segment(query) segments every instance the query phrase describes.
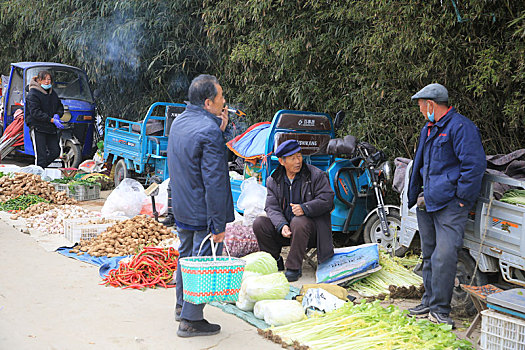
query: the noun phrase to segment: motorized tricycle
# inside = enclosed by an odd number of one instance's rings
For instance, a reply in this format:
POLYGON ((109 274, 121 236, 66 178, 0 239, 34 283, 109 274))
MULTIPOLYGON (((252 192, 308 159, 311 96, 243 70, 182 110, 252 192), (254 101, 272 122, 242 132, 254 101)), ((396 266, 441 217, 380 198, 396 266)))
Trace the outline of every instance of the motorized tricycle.
MULTIPOLYGON (((275 114, 271 123, 260 123, 235 139, 228 143, 229 148, 237 155, 246 159, 243 172, 255 163, 259 168, 261 184, 265 186, 267 179, 279 164, 278 158, 272 153, 282 142, 293 139, 298 141, 301 147, 304 161, 319 168, 327 173, 331 186, 335 193, 334 208, 331 214, 332 231, 337 245, 343 246, 361 241, 368 242, 377 242, 390 252, 402 249, 397 236, 400 225, 399 207, 384 204, 383 196, 387 181, 391 175, 391 168, 386 160, 383 152, 375 150, 372 146, 366 143, 357 143, 355 138, 335 139, 335 130, 343 124, 344 113, 338 112, 334 123, 329 114, 289 110, 280 110, 275 114), (344 147, 336 147, 338 142, 344 147)), ((242 179, 230 178, 234 203, 236 203, 241 193, 242 179)), ((236 210, 242 212, 235 206, 236 210)))
MULTIPOLYGON (((52 73, 54 79, 53 88, 57 93, 64 107, 64 114, 61 119, 65 127, 60 133, 60 142, 62 153, 60 157, 64 167, 77 167, 81 162, 83 156, 92 156, 94 149, 93 144, 96 117, 94 99, 88 83, 88 79, 86 73, 80 69, 72 66, 49 62, 20 62, 11 64, 11 71, 5 87, 3 102, 3 111, 1 117, 2 124, 1 129, 2 133, 14 120, 14 116, 17 109, 23 109, 25 117, 27 113, 25 100, 28 92, 28 87, 31 79, 37 75, 39 71, 46 70, 52 73)), ((23 144, 18 147, 13 147, 7 151, 15 150, 21 153, 34 156, 34 150, 29 128, 23 123, 23 144)))

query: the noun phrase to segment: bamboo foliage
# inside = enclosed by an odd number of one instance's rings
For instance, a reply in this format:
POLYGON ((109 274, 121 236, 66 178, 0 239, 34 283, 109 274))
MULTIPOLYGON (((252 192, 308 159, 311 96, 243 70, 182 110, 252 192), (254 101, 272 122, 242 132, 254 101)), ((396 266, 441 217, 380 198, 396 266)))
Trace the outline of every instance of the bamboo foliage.
POLYGON ((285 108, 327 112, 333 115, 339 110, 347 110, 347 120, 341 134, 351 133, 386 151, 389 156, 411 156, 423 118, 409 97, 428 83, 439 82, 448 87, 453 106, 478 124, 487 153, 501 153, 524 147, 525 96, 525 2, 517 0, 452 0, 430 1, 342 0, 338 1, 300 0, 156 0, 148 1, 126 0, 44 0, 38 1, 0 0, 0 67, 5 75, 12 61, 56 61, 78 66, 86 70, 97 93, 97 101, 102 114, 133 119, 141 118, 150 103, 161 100, 179 102, 185 100, 188 84, 195 75, 206 72, 217 75, 224 86, 228 101, 244 105, 252 121, 269 120, 277 110, 285 108))

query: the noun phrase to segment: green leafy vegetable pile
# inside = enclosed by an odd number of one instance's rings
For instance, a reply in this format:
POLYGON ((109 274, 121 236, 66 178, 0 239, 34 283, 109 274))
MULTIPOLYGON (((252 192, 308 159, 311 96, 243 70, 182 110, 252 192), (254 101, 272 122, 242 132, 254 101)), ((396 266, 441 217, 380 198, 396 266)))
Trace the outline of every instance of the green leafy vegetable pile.
POLYGON ((34 204, 42 202, 49 203, 49 201, 42 198, 36 195, 31 194, 29 195, 22 195, 8 200, 0 204, 0 210, 5 211, 17 211, 24 210, 34 204))
POLYGON ((395 261, 386 252, 381 251, 379 255, 380 259, 379 259, 382 269, 373 273, 365 278, 354 283, 350 288, 356 291, 361 295, 365 297, 377 297, 381 295, 388 295, 393 292, 390 286, 410 288, 414 289, 423 283, 422 278, 395 261))
POLYGON ((459 340, 451 331, 451 325, 434 324, 426 320, 419 320, 407 317, 407 311, 403 311, 393 305, 384 308, 377 302, 354 304, 348 302, 342 307, 332 312, 302 321, 266 330, 259 330, 260 334, 284 346, 292 346, 296 349, 363 349, 473 349, 471 343, 466 340, 459 340))
POLYGON ((504 194, 500 200, 500 201, 512 204, 525 205, 525 190, 516 189, 512 189, 504 193, 504 194))

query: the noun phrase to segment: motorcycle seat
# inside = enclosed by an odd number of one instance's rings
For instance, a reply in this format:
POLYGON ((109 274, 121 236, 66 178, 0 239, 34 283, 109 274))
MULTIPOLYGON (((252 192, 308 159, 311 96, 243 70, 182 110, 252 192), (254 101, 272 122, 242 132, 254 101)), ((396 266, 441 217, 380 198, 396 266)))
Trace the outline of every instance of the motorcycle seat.
POLYGON ((348 135, 342 138, 331 139, 328 144, 327 149, 328 154, 337 156, 344 155, 349 155, 349 156, 353 155, 356 149, 357 143, 357 139, 352 135, 348 135))

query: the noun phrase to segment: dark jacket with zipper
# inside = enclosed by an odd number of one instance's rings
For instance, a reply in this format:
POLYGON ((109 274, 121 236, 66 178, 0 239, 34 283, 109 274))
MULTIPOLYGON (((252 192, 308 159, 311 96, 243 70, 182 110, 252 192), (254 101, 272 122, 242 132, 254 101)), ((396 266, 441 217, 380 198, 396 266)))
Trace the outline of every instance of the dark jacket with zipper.
POLYGON ((168 144, 168 161, 173 213, 176 220, 180 223, 194 227, 202 227, 215 234, 224 232, 226 224, 234 220, 234 210, 228 168, 226 147, 222 133, 220 129, 221 119, 196 105, 188 104, 185 111, 177 117, 171 126, 168 144))
POLYGON ((427 212, 434 212, 443 208, 453 201, 458 201, 470 208, 474 205, 480 192, 483 175, 486 168, 486 158, 478 129, 474 123, 451 107, 447 113, 435 123, 427 123, 423 128, 420 135, 419 142, 413 164, 408 191, 408 206, 411 207, 416 204, 418 196, 423 190, 426 208, 427 212))
POLYGON ((51 121, 55 113, 58 114, 61 118, 65 110, 56 92, 51 88, 46 92, 37 81, 36 78, 31 79, 29 86, 29 91, 26 97, 26 114, 25 121, 28 126, 36 131, 51 134, 56 134, 58 129, 51 121))
MULTIPOLYGON (((300 204, 306 216, 312 219, 315 223, 317 234, 318 261, 322 262, 333 256, 333 243, 331 227, 331 212, 334 207, 334 193, 330 185, 327 174, 314 166, 304 163, 299 174, 301 183, 300 196, 301 202, 293 204, 300 204)), ((271 220, 276 230, 280 231, 284 225, 289 225, 286 212, 290 206, 289 193, 288 185, 285 180, 286 175, 286 171, 283 166, 279 166, 267 180, 267 194, 265 210, 269 219, 271 220)))

